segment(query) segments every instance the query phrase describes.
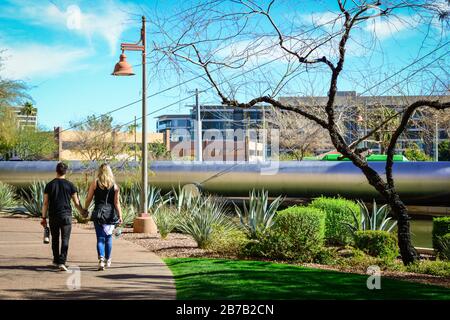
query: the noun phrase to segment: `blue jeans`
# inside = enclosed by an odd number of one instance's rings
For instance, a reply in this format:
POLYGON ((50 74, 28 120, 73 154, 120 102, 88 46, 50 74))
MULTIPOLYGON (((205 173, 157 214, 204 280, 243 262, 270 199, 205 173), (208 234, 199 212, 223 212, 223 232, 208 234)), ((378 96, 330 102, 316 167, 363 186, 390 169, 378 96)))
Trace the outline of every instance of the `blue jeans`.
POLYGON ((97 238, 97 249, 99 260, 101 256, 102 257, 108 260, 111 256, 112 248, 112 235, 108 235, 104 232, 103 227, 102 225, 96 222, 94 222, 95 229, 97 238))

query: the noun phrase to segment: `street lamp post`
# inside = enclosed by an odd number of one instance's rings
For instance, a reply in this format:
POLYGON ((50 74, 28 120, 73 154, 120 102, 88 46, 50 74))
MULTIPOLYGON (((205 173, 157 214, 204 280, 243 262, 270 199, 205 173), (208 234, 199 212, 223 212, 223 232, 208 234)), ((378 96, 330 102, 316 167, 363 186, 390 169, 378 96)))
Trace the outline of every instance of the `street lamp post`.
POLYGON ((126 60, 125 51, 138 51, 142 52, 142 141, 141 178, 141 183, 142 187, 140 196, 141 212, 134 222, 134 232, 139 233, 156 233, 156 226, 152 218, 148 214, 148 201, 147 197, 148 183, 148 154, 147 131, 147 125, 146 86, 146 33, 145 26, 146 20, 143 15, 140 41, 135 44, 127 43, 121 43, 122 54, 120 56, 120 61, 116 64, 112 75, 117 76, 130 76, 134 75, 131 65, 126 60))

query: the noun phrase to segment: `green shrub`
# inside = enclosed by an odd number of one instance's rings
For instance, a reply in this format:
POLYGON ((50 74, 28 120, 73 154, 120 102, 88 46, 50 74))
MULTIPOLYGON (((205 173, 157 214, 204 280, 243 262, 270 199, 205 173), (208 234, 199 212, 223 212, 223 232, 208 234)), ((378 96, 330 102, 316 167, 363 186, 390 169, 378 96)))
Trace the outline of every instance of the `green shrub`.
POLYGON ((359 212, 359 207, 355 202, 340 198, 331 198, 321 197, 313 200, 309 207, 320 209, 326 213, 325 228, 325 238, 327 243, 331 245, 346 245, 352 243, 352 233, 346 224, 351 224, 354 220, 352 212, 359 212))
POLYGON ((206 248, 217 253, 222 254, 226 254, 233 255, 237 256, 241 254, 243 249, 249 241, 246 234, 243 230, 236 228, 225 228, 220 225, 214 225, 213 228, 212 234, 209 242, 207 243, 206 248))
POLYGON ((434 261, 428 260, 420 260, 422 261, 417 261, 405 267, 408 272, 434 275, 435 276, 446 277, 450 277, 450 261, 444 261, 438 260, 434 261))
POLYGON ((345 249, 345 257, 341 255, 341 256, 336 257, 334 261, 332 261, 331 265, 335 265, 342 268, 348 268, 354 270, 360 270, 365 272, 369 267, 374 265, 378 266, 382 270, 400 271, 404 271, 404 265, 399 261, 391 259, 375 257, 367 254, 361 250, 354 248, 350 249, 345 249))
POLYGON ((435 217, 437 218, 433 218, 432 241, 433 247, 437 252, 439 256, 443 250, 443 249, 440 244, 441 244, 441 237, 442 237, 448 233, 450 233, 450 217, 435 217))
POLYGON ((370 255, 376 257, 383 258, 389 260, 394 260, 398 255, 397 239, 394 235, 386 231, 372 230, 366 231, 357 231, 354 235, 355 243, 355 247, 370 255))
POLYGON ((352 248, 346 254, 345 258, 337 259, 336 264, 345 267, 353 268, 358 269, 366 269, 372 265, 379 265, 380 259, 367 254, 360 249, 352 248))
POLYGON ((177 216, 176 211, 172 208, 168 206, 160 206, 158 210, 152 215, 160 235, 162 239, 166 239, 168 235, 172 232, 175 227, 177 223, 177 216))
POLYGON ((278 213, 275 218, 274 225, 264 233, 259 234, 257 241, 249 243, 244 250, 244 254, 274 259, 289 260, 293 260, 305 262, 312 262, 322 248, 324 236, 325 220, 325 213, 318 209, 297 206, 289 208, 278 213))
POLYGON ((313 262, 316 263, 326 265, 331 265, 335 264, 337 258, 336 248, 331 248, 323 246, 316 251, 313 258, 313 262))
POLYGON ((432 161, 432 158, 423 151, 416 143, 412 143, 406 148, 404 152, 404 156, 410 161, 432 161))
POLYGON ((15 192, 13 187, 0 181, 0 212, 7 208, 10 208, 16 205, 17 203, 15 199, 15 192))

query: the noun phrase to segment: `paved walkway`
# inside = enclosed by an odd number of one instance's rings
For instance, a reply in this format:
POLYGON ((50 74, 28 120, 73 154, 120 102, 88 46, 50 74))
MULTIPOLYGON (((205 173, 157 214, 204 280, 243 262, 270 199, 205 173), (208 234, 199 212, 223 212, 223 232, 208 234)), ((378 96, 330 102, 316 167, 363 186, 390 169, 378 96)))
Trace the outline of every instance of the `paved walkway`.
POLYGON ((112 258, 114 263, 111 268, 104 271, 97 271, 97 258, 95 236, 94 231, 73 227, 70 242, 68 263, 71 273, 61 272, 51 265, 52 260, 51 246, 42 242, 43 230, 38 221, 29 219, 0 217, 0 299, 135 299, 175 299, 176 292, 173 278, 171 272, 159 257, 141 247, 127 241, 119 239, 114 241, 112 258))

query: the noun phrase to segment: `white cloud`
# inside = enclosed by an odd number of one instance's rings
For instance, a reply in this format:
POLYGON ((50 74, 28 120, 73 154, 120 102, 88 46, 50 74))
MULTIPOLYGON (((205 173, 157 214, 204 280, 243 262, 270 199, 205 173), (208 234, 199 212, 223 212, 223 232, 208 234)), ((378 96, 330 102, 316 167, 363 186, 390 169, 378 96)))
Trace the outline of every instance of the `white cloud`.
POLYGON ((81 35, 87 38, 90 43, 93 43, 94 37, 98 37, 103 38, 108 44, 112 55, 118 50, 119 40, 123 32, 130 26, 129 22, 130 16, 129 12, 136 11, 136 8, 113 1, 104 1, 89 2, 88 8, 67 2, 63 5, 56 6, 53 2, 40 2, 25 0, 12 0, 10 5, 2 9, 3 13, 0 13, 0 17, 14 17, 32 24, 50 27, 81 35))
POLYGON ((373 33, 378 39, 382 40, 390 37, 397 33, 403 32, 408 30, 412 30, 418 25, 418 21, 415 17, 409 16, 390 16, 388 17, 376 18, 372 20, 367 21, 366 25, 364 28, 365 31, 373 33))
POLYGON ((15 47, 6 47, 6 51, 4 54, 3 68, 2 73, 11 79, 15 79, 28 80, 35 77, 45 77, 54 76, 65 72, 78 70, 84 68, 86 65, 82 63, 83 58, 86 58, 90 53, 86 50, 60 46, 49 46, 38 44, 28 44, 15 47))
MULTIPOLYGON (((418 17, 403 15, 392 15, 390 16, 386 16, 373 18, 366 21, 362 28, 363 32, 368 32, 374 34, 378 39, 383 40, 389 38, 395 34, 409 30, 413 30, 419 23, 418 17)), ((335 32, 342 29, 344 22, 343 16, 336 12, 326 11, 322 12, 315 12, 308 14, 301 14, 299 17, 303 25, 312 27, 317 25, 328 32, 335 32)), ((377 15, 378 13, 377 8, 368 10, 367 15, 377 15)))
POLYGON ((314 12, 310 14, 300 14, 300 20, 307 24, 313 25, 325 28, 330 29, 334 26, 338 26, 338 27, 342 25, 344 21, 342 14, 335 12, 329 11, 324 12, 314 12))
MULTIPOLYGON (((216 52, 216 56, 229 62, 237 60, 246 55, 251 65, 260 64, 276 59, 283 64, 296 59, 294 56, 288 53, 280 47, 278 37, 265 37, 255 41, 246 40, 238 41, 227 46, 216 52)), ((316 48, 317 42, 310 39, 304 39, 301 38, 297 39, 285 40, 284 46, 303 57, 307 55, 309 60, 320 58, 325 56, 329 59, 335 59, 338 55, 339 39, 332 39, 328 42, 316 48), (313 52, 309 53, 313 48, 313 52)), ((364 48, 351 40, 347 43, 347 55, 352 56, 360 56, 365 54, 364 48)))

